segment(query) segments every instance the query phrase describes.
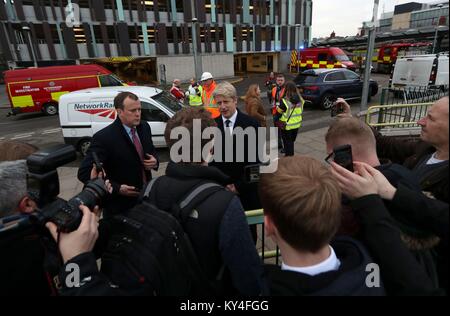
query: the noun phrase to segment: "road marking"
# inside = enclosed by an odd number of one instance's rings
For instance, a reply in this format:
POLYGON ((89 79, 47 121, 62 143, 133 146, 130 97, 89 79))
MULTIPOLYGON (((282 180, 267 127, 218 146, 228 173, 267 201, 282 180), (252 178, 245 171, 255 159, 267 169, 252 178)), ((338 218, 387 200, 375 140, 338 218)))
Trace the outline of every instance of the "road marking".
POLYGON ((10 139, 13 140, 14 140, 26 138, 30 137, 34 135, 34 133, 35 132, 26 134, 14 135, 16 136, 10 139))
POLYGON ((62 129, 60 128, 56 128, 58 129, 47 130, 43 131, 42 134, 43 135, 47 134, 58 133, 62 131, 62 129))

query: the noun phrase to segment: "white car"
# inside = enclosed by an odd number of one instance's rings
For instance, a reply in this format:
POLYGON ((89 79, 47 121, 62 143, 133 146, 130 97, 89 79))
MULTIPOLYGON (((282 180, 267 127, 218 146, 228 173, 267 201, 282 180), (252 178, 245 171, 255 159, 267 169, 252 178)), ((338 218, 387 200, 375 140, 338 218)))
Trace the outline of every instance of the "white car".
POLYGON ((142 120, 147 121, 151 128, 152 134, 152 139, 155 147, 165 147, 166 143, 164 137, 164 133, 167 121, 178 111, 184 106, 175 99, 168 93, 156 88, 151 87, 129 86, 122 86, 120 87, 115 87, 95 88, 77 91, 66 94, 61 97, 59 101, 59 113, 60 123, 63 133, 65 143, 74 145, 81 154, 85 155, 90 145, 92 136, 97 132, 109 125, 116 119, 117 115, 114 105, 114 98, 121 92, 127 91, 136 94, 141 102, 142 108, 142 120))

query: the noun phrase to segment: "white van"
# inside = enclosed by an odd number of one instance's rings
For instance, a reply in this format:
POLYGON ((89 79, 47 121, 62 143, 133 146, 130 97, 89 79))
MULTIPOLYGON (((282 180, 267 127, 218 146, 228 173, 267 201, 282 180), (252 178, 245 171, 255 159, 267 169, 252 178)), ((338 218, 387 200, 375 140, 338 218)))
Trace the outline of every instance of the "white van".
POLYGON ((397 59, 393 73, 391 88, 406 88, 419 87, 438 86, 449 85, 449 56, 447 52, 446 54, 435 54, 411 56, 402 57, 397 59))
POLYGON ((114 99, 118 93, 125 91, 131 92, 137 95, 141 101, 142 109, 142 120, 147 121, 151 128, 152 134, 152 139, 155 147, 165 147, 166 143, 164 138, 164 134, 166 123, 178 110, 182 109, 183 105, 177 101, 166 92, 156 88, 150 87, 128 86, 122 86, 120 87, 115 87, 95 88, 77 91, 66 94, 61 97, 59 101, 59 113, 60 123, 63 133, 65 143, 74 145, 81 154, 85 155, 90 145, 92 136, 97 132, 109 125, 115 120, 117 115, 114 106, 114 99))

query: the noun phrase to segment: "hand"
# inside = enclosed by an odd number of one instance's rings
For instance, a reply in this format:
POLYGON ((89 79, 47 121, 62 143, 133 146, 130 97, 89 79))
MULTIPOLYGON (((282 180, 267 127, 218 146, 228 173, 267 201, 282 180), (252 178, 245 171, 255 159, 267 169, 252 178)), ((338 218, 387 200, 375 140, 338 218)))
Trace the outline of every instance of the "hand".
POLYGON ((365 168, 361 167, 361 165, 355 164, 355 169, 356 173, 353 173, 333 162, 332 161, 332 166, 331 171, 333 175, 337 181, 342 191, 345 195, 351 199, 355 199, 359 198, 363 196, 374 194, 378 194, 378 189, 377 184, 373 177, 367 172, 365 168))
POLYGON ((239 193, 236 188, 234 184, 230 184, 226 186, 226 189, 231 192, 236 194, 240 194, 239 193))
POLYGON ((338 98, 335 103, 335 105, 342 108, 343 110, 343 112, 336 116, 341 118, 344 117, 352 117, 351 108, 349 104, 342 98, 338 98))
POLYGON ((90 178, 92 180, 99 178, 105 179, 106 177, 106 173, 103 168, 102 171, 98 173, 96 168, 95 164, 93 164, 93 168, 91 169, 90 178))
POLYGON ((145 160, 143 161, 145 170, 150 171, 153 169, 155 169, 157 167, 158 163, 157 159, 153 156, 149 154, 146 154, 147 160, 145 160))
MULTIPOLYGON (((98 237, 98 224, 99 218, 96 212, 98 212, 98 206, 92 213, 85 205, 80 205, 79 209, 83 212, 83 217, 80 225, 77 230, 67 234, 65 233, 60 233, 59 240, 59 249, 64 262, 64 263, 81 254, 92 251, 93 248, 98 237)), ((49 222, 45 225, 49 231, 56 242, 58 237, 57 226, 53 223, 49 222)))
POLYGON ((372 177, 375 181, 377 185, 378 191, 378 193, 383 199, 388 200, 392 200, 397 190, 394 186, 391 185, 391 184, 381 172, 376 169, 365 163, 357 162, 355 162, 355 165, 366 170, 372 177))
POLYGON ((105 182, 105 186, 108 193, 111 194, 112 194, 113 190, 112 184, 111 184, 109 180, 106 180, 105 182))
POLYGON ((120 187, 119 194, 124 196, 131 197, 138 197, 140 193, 135 187, 126 185, 121 185, 120 187))

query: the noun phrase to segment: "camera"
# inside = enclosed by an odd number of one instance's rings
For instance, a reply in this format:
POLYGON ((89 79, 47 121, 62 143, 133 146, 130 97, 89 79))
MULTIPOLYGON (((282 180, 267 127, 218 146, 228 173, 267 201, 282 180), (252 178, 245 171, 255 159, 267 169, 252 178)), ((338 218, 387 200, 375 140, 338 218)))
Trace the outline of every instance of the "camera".
MULTIPOLYGON (((56 168, 76 160, 76 152, 74 147, 70 145, 58 145, 53 147, 37 152, 29 156, 27 160, 28 173, 27 176, 27 189, 29 194, 38 205, 38 210, 32 216, 32 222, 39 224, 44 224, 49 221, 55 224, 60 232, 68 233, 77 229, 81 222, 82 217, 82 213, 78 206, 84 205, 92 210, 97 205, 101 204, 102 199, 107 195, 107 191, 104 180, 99 178, 91 181, 86 185, 83 191, 68 201, 57 198, 59 194, 59 180, 56 168)), ((97 161, 96 166, 100 163, 97 161)))
POLYGON ((334 161, 335 163, 352 172, 354 172, 353 165, 352 149, 351 145, 345 145, 337 147, 334 150, 334 161))

